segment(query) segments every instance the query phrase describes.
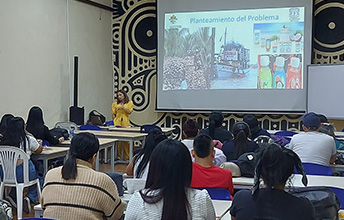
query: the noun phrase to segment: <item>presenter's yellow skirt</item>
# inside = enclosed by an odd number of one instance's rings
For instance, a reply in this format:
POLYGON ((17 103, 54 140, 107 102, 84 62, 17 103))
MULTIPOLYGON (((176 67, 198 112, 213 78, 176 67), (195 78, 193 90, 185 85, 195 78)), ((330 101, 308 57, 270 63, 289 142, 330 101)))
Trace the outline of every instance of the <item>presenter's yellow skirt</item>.
POLYGON ((130 146, 129 142, 125 141, 119 141, 117 147, 118 145, 117 152, 117 157, 119 157, 123 160, 129 160, 129 144, 130 146), (123 152, 123 159, 122 156, 122 150, 123 152))

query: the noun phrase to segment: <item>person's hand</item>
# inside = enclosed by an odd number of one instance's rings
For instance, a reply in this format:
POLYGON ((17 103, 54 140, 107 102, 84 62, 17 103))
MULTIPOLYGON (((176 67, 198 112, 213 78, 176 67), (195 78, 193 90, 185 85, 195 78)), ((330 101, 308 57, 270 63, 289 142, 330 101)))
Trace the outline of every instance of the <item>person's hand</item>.
POLYGON ((65 140, 64 137, 60 137, 59 140, 60 144, 61 143, 65 140))

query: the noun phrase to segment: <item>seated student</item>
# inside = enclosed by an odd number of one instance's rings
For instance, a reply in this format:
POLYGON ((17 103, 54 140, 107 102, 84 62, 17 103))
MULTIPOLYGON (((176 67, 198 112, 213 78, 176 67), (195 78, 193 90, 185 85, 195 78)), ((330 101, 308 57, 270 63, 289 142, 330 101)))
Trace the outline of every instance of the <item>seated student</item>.
POLYGON ((262 129, 259 125, 258 119, 253 115, 252 114, 248 114, 243 117, 243 121, 247 123, 249 125, 251 133, 251 137, 249 138, 254 141, 257 137, 262 135, 271 137, 270 136, 270 132, 269 134, 265 129, 262 129))
POLYGON ((222 142, 220 143, 224 143, 226 141, 232 140, 233 138, 232 133, 222 127, 222 122, 223 124, 224 117, 220 111, 214 111, 210 114, 209 119, 209 127, 207 128, 202 129, 200 132, 201 134, 204 133, 209 135, 213 140, 218 140, 222 142))
MULTIPOLYGON (((39 154, 42 152, 42 147, 35 138, 31 136, 26 134, 24 127, 24 120, 19 117, 12 117, 8 122, 7 129, 0 143, 2 145, 12 146, 17 147, 25 151, 27 155, 31 156, 32 153, 39 154)), ((36 204, 37 202, 37 186, 35 185, 30 187, 29 186, 29 191, 24 199, 23 206, 23 210, 26 214, 30 213, 31 209, 31 203, 36 204)), ((16 207, 16 203, 17 199, 23 199, 16 197, 16 192, 15 188, 12 188, 11 193, 5 198, 13 205, 11 206, 16 207)), ((33 163, 29 159, 29 180, 33 180, 37 178, 37 173, 33 163)), ((18 182, 23 182, 23 166, 22 162, 16 166, 16 173, 18 182)), ((2 169, 0 169, 0 173, 1 179, 3 175, 2 173, 2 169)))
POLYGON ((319 116, 313 112, 305 114, 302 118, 303 125, 302 126, 304 132, 297 134, 293 136, 289 145, 289 148, 295 152, 300 158, 303 163, 312 163, 327 166, 335 162, 336 156, 336 147, 334 139, 330 136, 326 134, 319 132, 321 125, 319 116))
POLYGON ((302 181, 306 186, 307 178, 304 173, 301 162, 297 155, 292 151, 273 143, 266 147, 260 149, 257 155, 257 161, 256 172, 254 180, 254 185, 253 192, 248 190, 241 190, 235 194, 230 211, 233 220, 267 219, 290 220, 314 220, 314 208, 309 200, 298 198, 284 191, 286 182, 293 173, 294 171, 294 167, 296 167, 298 171, 304 175, 302 181), (263 180, 265 187, 260 189, 260 180, 263 180))
POLYGON ((327 134, 334 138, 336 146, 336 149, 339 150, 343 150, 344 148, 344 142, 339 140, 338 141, 335 135, 335 126, 334 128, 333 124, 329 123, 321 123, 321 126, 319 132, 327 134))
POLYGON ((14 117, 12 114, 6 114, 2 116, 0 124, 0 141, 3 136, 7 128, 8 123, 10 119, 14 117))
POLYGON ((28 117, 26 124, 26 130, 32 134, 36 139, 39 139, 43 141, 48 141, 50 145, 57 145, 65 140, 62 136, 58 139, 52 136, 47 126, 44 124, 42 108, 35 106, 31 108, 29 112, 28 117))
MULTIPOLYGON (((183 138, 182 143, 189 149, 192 160, 194 163, 194 159, 192 156, 191 151, 193 148, 193 144, 194 140, 198 133, 199 132, 197 123, 196 121, 192 119, 188 119, 183 125, 183 138)), ((215 166, 220 166, 222 163, 226 162, 226 157, 222 151, 223 150, 217 149, 219 148, 214 148, 215 152, 215 154, 213 162, 215 166)))
POLYGON ((213 159, 215 154, 213 140, 208 135, 204 134, 200 134, 195 138, 192 154, 195 159, 195 163, 193 163, 193 171, 192 176, 191 187, 196 188, 220 188, 227 189, 233 195, 233 188, 232 175, 231 171, 220 168, 213 165, 213 159))
POLYGON ((243 122, 238 122, 233 125, 233 129, 232 132, 234 136, 234 140, 227 142, 223 143, 222 150, 227 157, 227 161, 233 160, 237 160, 241 155, 248 152, 252 152, 256 151, 259 147, 257 144, 249 139, 250 135, 250 129, 247 123, 243 122))
POLYGON ((138 178, 147 179, 148 172, 149 168, 150 158, 153 151, 158 144, 162 141, 166 139, 167 139, 167 137, 161 130, 155 129, 151 131, 150 131, 146 138, 144 147, 143 148, 141 152, 134 156, 130 163, 129 164, 126 169, 126 173, 130 176, 134 176, 134 178, 138 178))
POLYGON ((192 173, 192 163, 187 149, 180 141, 168 139, 161 142, 154 150, 151 157, 149 171, 145 189, 139 191, 134 193, 129 202, 126 210, 125 219, 130 220, 152 219, 177 220, 198 219, 211 220, 215 220, 215 212, 210 198, 206 190, 198 190, 190 188, 192 173))
POLYGON ((94 165, 99 147, 99 141, 93 134, 85 132, 75 135, 72 139, 68 158, 63 166, 52 169, 46 174, 44 188, 42 192, 41 204, 44 210, 44 217, 63 220, 80 219, 96 219, 100 220, 107 219, 111 219, 115 220, 121 218, 126 204, 119 198, 117 189, 115 183, 107 174, 93 170, 94 165))

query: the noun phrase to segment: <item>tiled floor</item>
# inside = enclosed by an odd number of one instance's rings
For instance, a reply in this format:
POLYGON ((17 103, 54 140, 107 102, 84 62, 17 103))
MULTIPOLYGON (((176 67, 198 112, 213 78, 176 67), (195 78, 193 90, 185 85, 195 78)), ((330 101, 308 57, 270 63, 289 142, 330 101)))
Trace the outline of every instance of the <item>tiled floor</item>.
MULTIPOLYGON (((116 164, 115 167, 115 172, 121 172, 121 173, 125 172, 125 171, 127 164, 116 164)), ((109 164, 100 164, 100 171, 104 171, 109 172, 111 171, 111 168, 109 164)), ((32 211, 28 214, 23 214, 23 218, 28 217, 34 217, 34 211, 32 206, 32 211)), ((17 218, 15 210, 13 210, 14 219, 16 220, 17 218)))

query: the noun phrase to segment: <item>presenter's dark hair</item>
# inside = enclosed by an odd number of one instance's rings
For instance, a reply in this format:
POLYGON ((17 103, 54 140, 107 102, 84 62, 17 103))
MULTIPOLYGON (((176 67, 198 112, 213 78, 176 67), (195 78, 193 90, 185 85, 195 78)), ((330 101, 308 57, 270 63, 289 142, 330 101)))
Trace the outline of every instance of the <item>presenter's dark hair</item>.
POLYGON ((303 175, 302 180, 303 184, 307 186, 307 178, 302 166, 301 160, 296 153, 289 149, 282 147, 275 143, 273 143, 260 149, 257 154, 257 163, 255 172, 253 193, 257 192, 259 188, 259 179, 262 178, 267 188, 273 188, 277 186, 284 186, 289 177, 294 173, 294 166, 298 172, 303 175))
POLYGON ((186 146, 179 141, 176 140, 166 139, 159 144, 152 153, 148 175, 146 183, 145 190, 140 191, 141 195, 145 202, 152 204, 156 203, 162 199, 163 199, 163 203, 162 220, 186 220, 188 215, 190 212, 190 205, 186 193, 186 188, 190 187, 192 174, 192 163, 189 151, 186 146), (153 196, 149 193, 156 190, 158 193, 153 196))
POLYGON ((68 158, 64 164, 61 171, 63 179, 67 180, 71 179, 75 179, 77 175, 77 166, 76 159, 80 159, 86 161, 88 161, 93 155, 99 151, 99 143, 98 138, 94 135, 90 133, 84 132, 86 133, 81 133, 76 135, 72 138, 68 158))
POLYGON ((137 155, 135 159, 135 164, 138 160, 138 159, 142 157, 135 174, 136 178, 138 178, 142 177, 143 172, 147 165, 150 159, 152 153, 156 146, 162 141, 166 139, 167 139, 167 137, 162 131, 158 129, 153 129, 155 130, 150 131, 147 136, 145 142, 145 144, 142 151, 137 155))
MULTIPOLYGON (((126 92, 122 89, 118 90, 116 93, 118 96, 118 93, 122 93, 124 96, 124 103, 128 103, 129 102, 129 98, 126 92)), ((118 102, 118 97, 117 99, 117 104, 118 102)))
POLYGON ((249 150, 249 143, 248 138, 250 135, 250 129, 248 124, 244 122, 238 122, 233 125, 233 127, 232 132, 234 136, 235 148, 234 156, 234 160, 238 159, 242 154, 248 152, 249 150))
POLYGON ((203 158, 207 157, 211 152, 213 150, 212 145, 213 141, 211 137, 208 135, 203 133, 198 135, 197 135, 193 143, 193 148, 195 153, 198 157, 203 158))
POLYGON ((7 120, 7 128, 1 140, 1 145, 5 145, 14 146, 20 148, 21 144, 23 145, 23 149, 26 153, 26 148, 27 148, 26 144, 28 143, 28 139, 26 135, 24 127, 25 125, 23 118, 19 117, 14 117, 7 120))
POLYGON ((26 125, 26 130, 36 137, 40 137, 44 136, 44 126, 43 113, 41 108, 37 106, 33 106, 29 111, 28 117, 26 125))
POLYGON ((221 127, 224 119, 224 117, 220 111, 214 111, 210 114, 209 119, 209 133, 210 137, 214 139, 215 129, 221 127))
POLYGON ((198 132, 198 126, 197 122, 193 119, 188 119, 183 125, 183 131, 188 138, 192 138, 197 136, 198 132))
POLYGON ((1 119, 0 126, 0 134, 2 134, 2 136, 5 132, 7 128, 9 120, 14 117, 12 114, 4 114, 1 119))

